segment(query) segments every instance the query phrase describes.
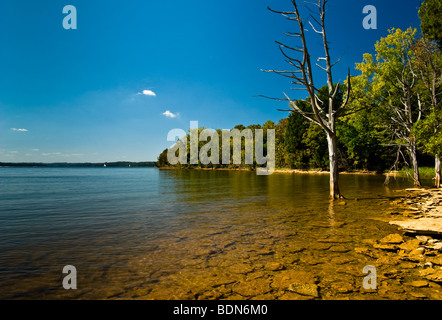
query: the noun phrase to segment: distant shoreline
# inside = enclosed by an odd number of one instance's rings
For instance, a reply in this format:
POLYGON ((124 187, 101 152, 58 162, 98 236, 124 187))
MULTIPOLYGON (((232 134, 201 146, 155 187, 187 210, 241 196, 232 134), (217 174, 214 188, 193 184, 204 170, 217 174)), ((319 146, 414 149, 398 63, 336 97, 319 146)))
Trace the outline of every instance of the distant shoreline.
POLYGON ((118 161, 116 162, 111 162, 91 163, 85 162, 87 163, 44 163, 30 162, 14 163, 10 163, 0 162, 0 167, 59 167, 57 168, 64 167, 155 167, 157 162, 151 161, 140 162, 118 161))

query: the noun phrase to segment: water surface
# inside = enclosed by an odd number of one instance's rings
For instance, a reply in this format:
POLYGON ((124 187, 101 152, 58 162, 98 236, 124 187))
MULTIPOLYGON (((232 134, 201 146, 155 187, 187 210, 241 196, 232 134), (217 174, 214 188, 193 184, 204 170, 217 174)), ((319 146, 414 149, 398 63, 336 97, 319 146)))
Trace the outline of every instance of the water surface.
MULTIPOLYGON (((395 190, 411 185, 406 179, 391 179, 389 187, 383 185, 384 177, 373 175, 341 175, 341 190, 348 200, 331 202, 328 198, 328 175, 274 173, 270 176, 258 176, 253 172, 223 171, 194 171, 159 170, 152 168, 0 168, 0 299, 105 299, 109 298, 174 299, 247 299, 251 298, 274 299, 291 297, 284 288, 277 285, 276 278, 286 271, 307 271, 318 277, 322 287, 322 297, 333 297, 338 293, 332 288, 338 282, 350 282, 358 289, 363 266, 370 261, 355 254, 353 249, 365 239, 382 237, 397 230, 386 222, 391 200, 399 195, 395 190), (75 265, 78 275, 78 290, 63 290, 64 265, 75 265), (281 262, 283 270, 273 270, 268 264, 281 262)), ((361 294, 356 288, 352 294, 361 294)))

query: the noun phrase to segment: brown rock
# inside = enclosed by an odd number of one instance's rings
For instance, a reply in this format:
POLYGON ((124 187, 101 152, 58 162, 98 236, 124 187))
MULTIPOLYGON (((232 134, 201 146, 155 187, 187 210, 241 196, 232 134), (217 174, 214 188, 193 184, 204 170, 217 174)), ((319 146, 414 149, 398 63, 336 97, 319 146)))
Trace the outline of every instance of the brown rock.
POLYGON ((357 247, 354 249, 356 253, 362 254, 375 259, 379 258, 379 253, 375 251, 365 247, 357 247))
POLYGON ((397 225, 402 228, 408 232, 415 233, 423 235, 442 235, 442 224, 439 218, 422 218, 418 219, 414 219, 405 221, 392 221, 388 223, 392 224, 397 225))
POLYGON ((377 244, 374 244, 373 246, 374 248, 389 251, 397 251, 399 248, 399 246, 395 244, 386 244, 381 243, 377 244))
POLYGON ((302 246, 296 245, 290 245, 288 248, 288 252, 292 253, 296 253, 304 251, 306 248, 302 246))
POLYGON ((241 282, 234 285, 233 284, 232 290, 242 296, 246 296, 247 297, 261 295, 271 292, 272 290, 269 284, 269 280, 267 279, 260 278, 251 281, 245 282, 241 282))
POLYGON ((280 263, 276 262, 269 262, 271 263, 267 263, 264 268, 267 270, 272 271, 277 271, 282 270, 284 269, 284 265, 280 263))
POLYGON ((279 271, 273 278, 272 287, 283 290, 287 290, 291 283, 303 283, 314 284, 317 282, 318 278, 312 274, 308 272, 304 271, 290 270, 279 271))
POLYGON ((246 274, 255 270, 254 269, 251 265, 240 263, 238 264, 232 265, 228 270, 233 273, 240 274, 246 274))
POLYGON ((438 256, 430 258, 429 260, 428 258, 428 261, 436 265, 442 265, 442 255, 438 255, 438 256))
POLYGON ((291 285, 290 283, 288 290, 292 292, 294 292, 301 295, 315 297, 319 297, 319 288, 316 284, 302 283, 292 283, 291 285))
POLYGON ((400 244, 404 242, 404 240, 402 236, 398 234, 391 234, 381 239, 380 242, 382 244, 400 244))
POLYGON ((418 239, 414 239, 407 241, 399 245, 399 248, 406 251, 407 252, 417 249, 422 243, 422 241, 418 239))
POLYGON ((409 294, 415 298, 423 299, 428 297, 425 294, 416 292, 412 292, 409 294))
POLYGON ((356 290, 355 289, 355 288, 351 283, 347 282, 335 282, 331 284, 331 288, 335 291, 339 293, 350 293, 356 290))
POLYGON ((411 286, 419 288, 426 287, 429 285, 428 281, 422 280, 417 280, 419 281, 414 281, 410 283, 411 286))
POLYGON ((341 245, 339 246, 332 246, 329 250, 329 251, 334 252, 343 253, 351 251, 350 249, 345 247, 341 245))
POLYGON ((388 271, 387 271, 383 273, 383 276, 390 279, 402 279, 401 272, 395 269, 393 269, 388 271))
POLYGON ((442 283, 442 269, 438 269, 428 268, 420 271, 421 274, 425 279, 439 283, 442 283))

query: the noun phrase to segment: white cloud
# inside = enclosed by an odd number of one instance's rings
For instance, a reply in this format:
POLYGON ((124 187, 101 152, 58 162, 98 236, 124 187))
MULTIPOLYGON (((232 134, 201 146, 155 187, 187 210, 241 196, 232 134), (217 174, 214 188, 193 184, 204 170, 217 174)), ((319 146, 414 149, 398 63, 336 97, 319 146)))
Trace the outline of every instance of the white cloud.
POLYGON ((136 93, 139 95, 152 96, 156 96, 156 93, 151 90, 146 90, 148 89, 141 91, 143 92, 136 93))
POLYGON ((26 132, 29 130, 22 128, 11 128, 12 131, 21 132, 26 132))
POLYGON ((163 115, 170 118, 175 118, 180 114, 178 113, 175 114, 173 113, 168 110, 167 110, 163 113, 161 114, 163 115))
POLYGON ((31 151, 37 152, 41 150, 37 148, 34 149, 31 149, 31 151))

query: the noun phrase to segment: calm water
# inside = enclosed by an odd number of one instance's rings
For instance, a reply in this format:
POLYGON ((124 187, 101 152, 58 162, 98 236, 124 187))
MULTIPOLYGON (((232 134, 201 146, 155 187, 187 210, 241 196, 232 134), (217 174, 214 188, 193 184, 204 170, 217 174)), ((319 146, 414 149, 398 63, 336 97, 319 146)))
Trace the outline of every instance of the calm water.
POLYGON ((383 185, 384 177, 367 175, 341 175, 341 189, 348 200, 346 204, 328 201, 328 175, 274 174, 270 176, 258 176, 251 172, 217 171, 160 171, 154 168, 0 168, 0 298, 60 298, 67 299, 144 298, 193 298, 198 289, 200 297, 211 288, 228 287, 230 278, 232 286, 244 280, 237 278, 245 273, 234 272, 237 263, 249 266, 255 274, 268 262, 281 261, 311 268, 308 257, 321 261, 340 257, 338 252, 318 254, 317 240, 346 238, 341 243, 355 243, 378 234, 387 234, 395 229, 381 221, 389 207, 389 199, 398 196, 394 190, 411 184, 405 180, 392 180, 388 188, 383 185), (78 290, 64 290, 62 286, 62 270, 65 265, 74 265, 78 273, 78 290), (290 245, 303 245, 306 249, 300 259, 290 262, 288 252, 290 245), (214 276, 214 270, 233 268, 231 272, 214 276))

